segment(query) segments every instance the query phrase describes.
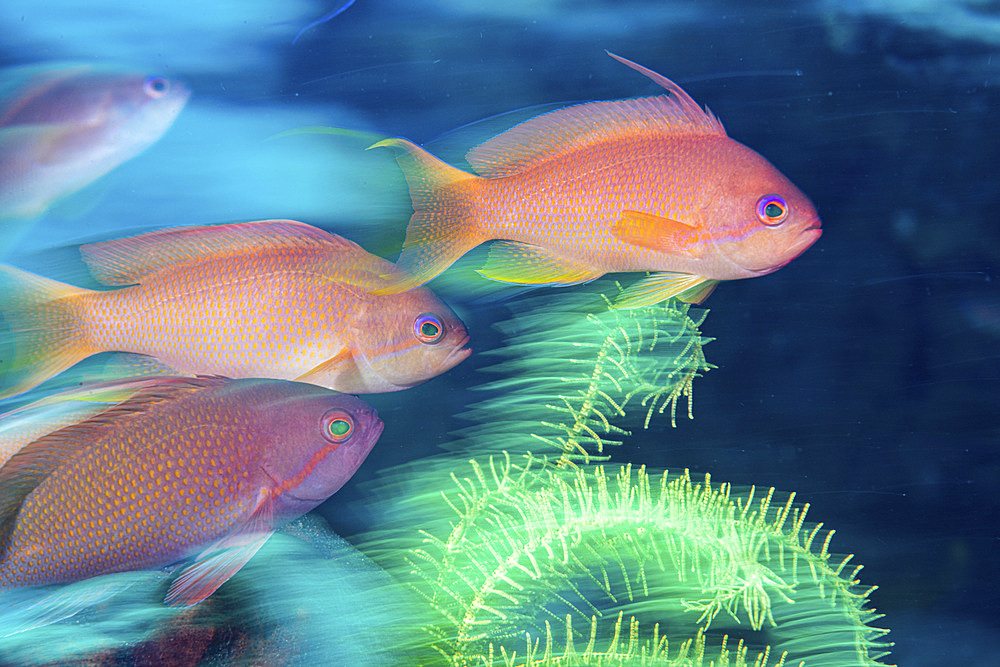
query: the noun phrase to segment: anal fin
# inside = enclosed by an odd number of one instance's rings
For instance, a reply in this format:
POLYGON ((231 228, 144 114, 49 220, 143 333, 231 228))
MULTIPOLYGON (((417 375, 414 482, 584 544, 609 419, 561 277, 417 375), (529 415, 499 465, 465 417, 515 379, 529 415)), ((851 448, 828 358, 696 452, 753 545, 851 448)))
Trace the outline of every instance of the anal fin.
POLYGON ((486 264, 478 272, 482 277, 501 282, 535 285, 570 285, 588 282, 601 276, 605 272, 554 256, 539 247, 517 242, 501 241, 494 244, 490 249, 486 264))
POLYGON ((147 571, 129 571, 104 575, 65 585, 55 585, 15 589, 4 592, 4 605, 0 613, 0 639, 5 639, 22 632, 30 631, 68 619, 113 597, 137 583, 157 577, 159 573, 147 571))
POLYGON ((652 273, 623 291, 614 302, 614 307, 620 309, 640 308, 658 303, 671 297, 677 297, 684 301, 695 303, 700 303, 711 293, 718 281, 695 275, 666 272, 652 273))

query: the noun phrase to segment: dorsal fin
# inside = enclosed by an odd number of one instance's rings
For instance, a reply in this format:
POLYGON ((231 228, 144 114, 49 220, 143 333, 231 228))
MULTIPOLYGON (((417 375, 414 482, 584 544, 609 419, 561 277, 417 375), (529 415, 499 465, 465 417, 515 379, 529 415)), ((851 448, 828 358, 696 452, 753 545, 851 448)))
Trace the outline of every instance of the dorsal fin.
POLYGON ((126 400, 79 423, 71 425, 44 435, 16 452, 0 470, 0 560, 6 552, 20 508, 27 496, 48 476, 90 446, 102 431, 120 419, 146 411, 151 405, 175 398, 187 391, 224 385, 228 380, 215 377, 169 377, 136 381, 142 388, 126 400))
POLYGON ((117 286, 141 283, 143 279, 167 267, 231 255, 283 249, 300 249, 306 251, 323 251, 340 254, 347 258, 373 257, 352 241, 304 223, 291 220, 266 220, 253 222, 182 227, 157 231, 131 237, 84 245, 80 249, 84 260, 95 277, 104 284, 117 286))
MULTIPOLYGON (((20 449, 47 434, 83 421, 107 410, 114 405, 123 402, 143 388, 157 380, 133 376, 134 378, 103 383, 86 384, 53 394, 0 415, 0 467, 20 449)), ((151 359, 142 354, 133 356, 151 359)), ((169 375, 177 375, 175 370, 169 375)))
POLYGON ((520 172, 529 166, 566 151, 611 139, 626 137, 658 136, 680 133, 725 135, 725 130, 715 116, 702 108, 675 83, 637 64, 609 53, 613 57, 650 78, 668 91, 669 95, 624 100, 583 103, 541 115, 520 124, 469 151, 465 157, 479 175, 487 177, 501 177, 520 172))

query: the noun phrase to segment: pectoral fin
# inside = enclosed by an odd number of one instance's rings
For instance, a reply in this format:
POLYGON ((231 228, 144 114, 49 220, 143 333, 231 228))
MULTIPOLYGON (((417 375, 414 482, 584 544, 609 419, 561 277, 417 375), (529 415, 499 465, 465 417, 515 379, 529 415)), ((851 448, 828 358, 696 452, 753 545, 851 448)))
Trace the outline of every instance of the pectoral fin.
POLYGON ((349 347, 343 347, 338 353, 314 367, 298 377, 294 378, 296 381, 308 383, 319 377, 327 377, 335 373, 340 374, 357 370, 352 353, 349 347))
POLYGON ((611 225, 612 233, 621 241, 664 253, 678 254, 690 257, 699 257, 702 253, 704 245, 701 241, 701 236, 695 226, 681 221, 637 211, 626 210, 622 212, 620 218, 611 225))
POLYGON ((532 245, 515 242, 502 241, 494 244, 490 249, 486 264, 477 272, 488 279, 510 283, 536 285, 569 285, 583 283, 600 277, 605 272, 560 258, 555 257, 543 249, 532 245))
POLYGON ((651 274, 627 288, 615 299, 614 308, 629 309, 653 305, 671 297, 677 297, 686 302, 700 303, 711 293, 718 281, 695 275, 663 272, 651 274))
POLYGON ((262 490, 260 500, 245 524, 217 542, 200 554, 194 563, 184 568, 171 585, 164 599, 165 604, 176 607, 188 607, 197 604, 212 594, 250 560, 273 533, 273 502, 267 490, 262 490))

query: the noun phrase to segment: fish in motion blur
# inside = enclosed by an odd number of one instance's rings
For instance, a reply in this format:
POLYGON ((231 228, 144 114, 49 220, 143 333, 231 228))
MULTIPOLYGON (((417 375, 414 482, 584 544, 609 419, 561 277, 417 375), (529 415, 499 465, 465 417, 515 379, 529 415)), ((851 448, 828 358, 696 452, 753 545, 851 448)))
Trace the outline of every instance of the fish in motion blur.
MULTIPOLYGON (((0 471, 0 590, 72 582, 115 573, 184 565, 164 598, 172 606, 192 606, 210 595, 252 557, 277 527, 313 509, 341 488, 361 465, 380 436, 383 425, 373 409, 357 397, 338 394, 313 385, 283 381, 169 377, 155 380, 121 403, 79 423, 52 432, 22 448, 0 471)), ((64 618, 88 600, 62 599, 53 614, 64 618)))
POLYGON ((170 127, 188 100, 190 92, 184 84, 161 77, 92 65, 26 66, 0 72, 0 218, 32 218, 40 215, 59 199, 86 186, 155 143, 170 127))
POLYGON ((74 287, 0 264, 0 310, 7 324, 0 323, 0 398, 23 392, 90 355, 106 350, 150 355, 179 373, 244 378, 255 377, 298 380, 349 393, 389 392, 412 387, 454 367, 472 353, 464 324, 426 288, 389 297, 371 294, 393 266, 344 238, 296 221, 272 220, 224 225, 180 227, 80 247, 84 260, 99 281, 122 289, 97 291, 74 287))
POLYGON ((656 271, 623 291, 615 305, 625 308, 645 306, 674 296, 700 304, 720 281, 761 276, 781 268, 813 244, 821 235, 820 220, 810 200, 762 156, 728 137, 719 121, 670 80, 622 57, 609 55, 664 87, 670 95, 575 105, 531 119, 471 150, 465 157, 479 176, 453 168, 404 138, 385 139, 372 147, 393 147, 409 185, 414 211, 391 283, 382 293, 401 292, 429 281, 475 246, 496 239, 479 274, 497 281, 534 285, 569 285, 587 282, 610 272, 656 271))

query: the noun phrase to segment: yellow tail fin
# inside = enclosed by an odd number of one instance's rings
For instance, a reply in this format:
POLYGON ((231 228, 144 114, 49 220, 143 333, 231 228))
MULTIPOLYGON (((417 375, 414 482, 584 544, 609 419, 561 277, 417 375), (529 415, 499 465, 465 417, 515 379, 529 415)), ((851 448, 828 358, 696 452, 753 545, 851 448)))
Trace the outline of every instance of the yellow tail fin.
POLYGON ((21 393, 68 368, 84 358, 99 351, 89 344, 75 313, 79 297, 91 292, 7 266, 0 265, 0 399, 21 393))
POLYGON ((481 179, 447 164, 411 142, 400 137, 380 141, 369 148, 389 147, 397 150, 396 158, 407 180, 414 209, 400 256, 394 271, 386 276, 388 285, 372 291, 377 294, 396 294, 422 285, 442 272, 468 251, 487 240, 478 230, 473 201, 476 185, 481 179))

